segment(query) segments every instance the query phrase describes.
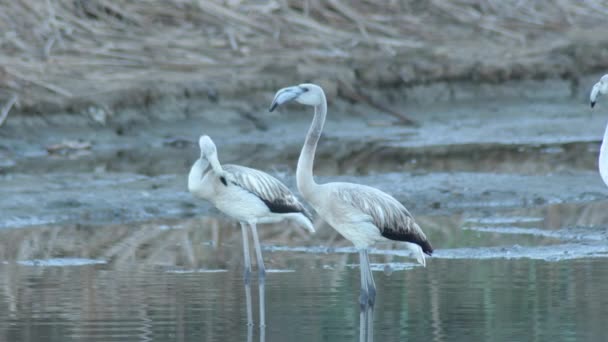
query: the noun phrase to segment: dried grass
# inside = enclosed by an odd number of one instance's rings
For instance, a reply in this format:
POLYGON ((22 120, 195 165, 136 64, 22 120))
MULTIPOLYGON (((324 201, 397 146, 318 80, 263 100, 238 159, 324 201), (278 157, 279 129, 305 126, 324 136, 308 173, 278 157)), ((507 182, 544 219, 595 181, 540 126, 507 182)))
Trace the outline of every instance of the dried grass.
MULTIPOLYGON (((0 97, 18 94, 22 106, 30 106, 41 102, 65 105, 83 98, 93 98, 102 94, 125 94, 134 89, 140 90, 160 82, 168 84, 195 84, 201 87, 224 87, 267 88, 291 78, 327 77, 346 82, 352 81, 352 73, 338 71, 327 76, 327 70, 337 65, 346 70, 394 59, 403 59, 403 65, 412 55, 445 55, 465 42, 485 47, 479 54, 524 54, 528 47, 538 52, 538 39, 555 42, 570 29, 587 29, 604 25, 608 9, 607 1, 523 0, 434 0, 426 1, 404 0, 377 1, 367 0, 266 0, 262 1, 216 0, 16 0, 1 2, 0 7, 0 97), (296 63, 310 66, 305 74, 293 67, 296 63)), ((548 43, 545 50, 556 46, 548 43)))

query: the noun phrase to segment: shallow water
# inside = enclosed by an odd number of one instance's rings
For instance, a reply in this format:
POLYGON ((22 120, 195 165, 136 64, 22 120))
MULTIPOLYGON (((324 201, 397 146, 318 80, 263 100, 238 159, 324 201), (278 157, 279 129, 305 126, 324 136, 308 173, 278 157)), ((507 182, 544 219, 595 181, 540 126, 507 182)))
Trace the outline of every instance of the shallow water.
MULTIPOLYGON (((605 336, 605 320, 608 314, 608 270, 603 259, 585 259, 556 262, 532 260, 448 260, 436 259, 425 269, 419 267, 386 275, 382 272, 375 272, 378 294, 374 319, 374 336, 376 341, 418 340, 443 341, 503 341, 524 340, 547 341, 601 341, 605 336)), ((7 341, 60 341, 83 340, 126 341, 172 340, 179 341, 246 341, 248 336, 244 307, 242 276, 239 267, 231 267, 225 272, 169 272, 163 266, 115 268, 107 265, 53 266, 2 265, 0 270, 2 326, 0 335, 7 341)), ((359 335, 358 270, 350 267, 331 269, 317 267, 317 262, 300 259, 289 264, 291 272, 268 274, 266 287, 267 301, 265 339, 271 341, 352 341, 359 335)), ((274 253, 268 258, 291 258, 289 253, 274 253)), ((253 340, 260 340, 257 327, 251 331, 253 340)), ((254 298, 254 317, 257 318, 257 304, 254 298)), ((353 254, 347 260, 356 261, 353 254)))
MULTIPOLYGON (((245 315, 240 230, 232 222, 210 218, 156 220, 140 223, 99 226, 67 225, 0 230, 2 263, 0 269, 0 333, 5 341, 68 341, 72 340, 135 341, 165 340, 190 341, 351 341, 359 339, 359 272, 357 252, 330 229, 323 228, 315 235, 277 225, 260 227, 266 265, 269 270, 266 282, 266 327, 261 333, 257 326, 248 330, 245 315)), ((425 268, 418 266, 398 244, 379 245, 370 255, 378 292, 373 328, 375 341, 420 340, 443 341, 493 340, 585 341, 603 340, 608 307, 608 270, 605 266, 608 253, 603 223, 608 201, 579 204, 562 204, 541 208, 500 210, 487 213, 417 217, 438 250, 425 268)), ((257 322, 257 286, 255 280, 252 286, 254 317, 257 322)))

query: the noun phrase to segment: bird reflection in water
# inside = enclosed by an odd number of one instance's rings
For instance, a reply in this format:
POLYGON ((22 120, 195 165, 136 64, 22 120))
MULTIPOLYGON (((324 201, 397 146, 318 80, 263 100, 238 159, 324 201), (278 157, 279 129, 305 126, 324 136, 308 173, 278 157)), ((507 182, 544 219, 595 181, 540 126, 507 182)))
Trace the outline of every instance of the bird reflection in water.
POLYGON ((374 307, 368 303, 364 305, 361 305, 360 318, 360 331, 359 342, 373 342, 373 323, 374 307))
MULTIPOLYGON (((253 342, 253 337, 254 325, 252 324, 247 324, 247 342, 253 342)), ((265 342, 266 325, 260 325, 259 328, 259 342, 265 342)), ((252 306, 251 297, 246 297, 247 302, 247 307, 251 308, 252 306)), ((265 316, 265 306, 264 306, 259 309, 264 310, 264 312, 260 312, 260 315, 265 316)))
MULTIPOLYGON (((253 342, 253 325, 247 325, 247 342, 253 342)), ((265 342, 265 328, 264 326, 260 326, 259 329, 259 342, 265 342)))
MULTIPOLYGON (((373 342, 373 319, 374 311, 373 306, 368 303, 361 306, 360 317, 360 327, 359 342, 373 342)), ((254 325, 247 325, 247 342, 253 342, 253 337, 254 325)), ((259 326, 259 342, 265 342, 266 326, 259 326)))

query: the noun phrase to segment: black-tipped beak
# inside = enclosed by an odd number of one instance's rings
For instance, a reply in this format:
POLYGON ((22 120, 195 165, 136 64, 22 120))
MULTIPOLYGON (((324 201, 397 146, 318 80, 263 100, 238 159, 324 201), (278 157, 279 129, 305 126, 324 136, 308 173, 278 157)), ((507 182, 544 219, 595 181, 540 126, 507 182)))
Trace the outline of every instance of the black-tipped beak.
POLYGON ((307 90, 303 88, 298 86, 284 88, 278 91, 275 96, 273 100, 269 109, 269 113, 273 111, 279 106, 287 102, 293 101, 299 96, 307 90))
POLYGON ((270 108, 269 107, 269 112, 273 112, 279 105, 276 101, 273 101, 270 108))
POLYGON ((590 104, 591 108, 594 108, 596 102, 595 101, 591 101, 590 104))

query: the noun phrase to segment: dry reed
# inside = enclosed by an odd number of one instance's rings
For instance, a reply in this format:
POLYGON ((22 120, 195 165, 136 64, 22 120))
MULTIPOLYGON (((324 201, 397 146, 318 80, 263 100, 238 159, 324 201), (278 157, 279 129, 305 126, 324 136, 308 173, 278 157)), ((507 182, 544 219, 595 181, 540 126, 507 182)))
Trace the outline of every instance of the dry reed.
MULTIPOLYGON (((262 1, 218 0, 17 0, 1 2, 0 10, 0 100, 5 102, 14 94, 19 95, 19 105, 25 107, 43 103, 65 106, 81 99, 99 98, 112 93, 124 97, 134 89, 141 91, 159 84, 180 84, 202 89, 223 87, 270 88, 285 80, 320 77, 351 84, 367 66, 391 62, 404 65, 422 55, 422 61, 435 58, 456 60, 474 56, 481 60, 493 57, 533 61, 553 50, 567 45, 566 33, 576 30, 591 30, 604 24, 608 9, 607 1, 529 0, 477 0, 431 1, 397 0, 378 1, 366 0, 266 0, 262 1), (458 51, 471 46, 482 47, 482 51, 462 53, 458 51), (297 63, 308 67, 294 68, 297 63)), ((415 62, 413 76, 402 70, 388 70, 404 82, 429 81, 451 71, 443 70, 429 74, 431 67, 415 62)))

